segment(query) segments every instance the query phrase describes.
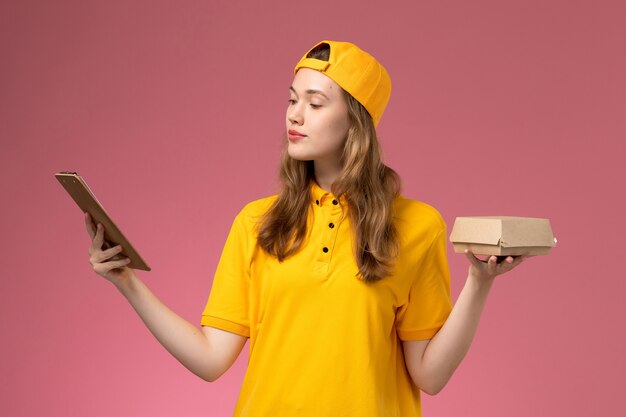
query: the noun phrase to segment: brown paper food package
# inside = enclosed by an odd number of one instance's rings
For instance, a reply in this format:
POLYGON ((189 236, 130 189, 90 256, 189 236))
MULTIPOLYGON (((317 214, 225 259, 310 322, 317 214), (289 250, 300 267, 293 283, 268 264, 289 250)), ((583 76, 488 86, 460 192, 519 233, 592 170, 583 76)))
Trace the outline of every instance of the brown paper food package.
POLYGON ((554 236, 548 219, 523 217, 503 216, 474 216, 470 217, 457 217, 450 235, 450 239, 456 253, 463 253, 466 248, 478 255, 495 255, 500 257, 526 255, 547 255, 556 244, 556 240, 554 236))

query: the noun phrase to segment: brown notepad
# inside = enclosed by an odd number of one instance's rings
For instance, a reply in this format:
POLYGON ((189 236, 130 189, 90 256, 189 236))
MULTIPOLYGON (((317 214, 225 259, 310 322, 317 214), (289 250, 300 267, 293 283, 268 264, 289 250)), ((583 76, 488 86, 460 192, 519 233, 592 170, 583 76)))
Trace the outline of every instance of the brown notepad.
POLYGON ((60 172, 55 174, 56 178, 77 204, 84 213, 88 212, 91 216, 94 224, 101 223, 104 227, 105 231, 104 238, 104 244, 105 248, 122 245, 123 252, 112 259, 117 259, 117 257, 128 257, 132 261, 126 266, 136 269, 150 271, 151 269, 113 221, 99 202, 84 180, 76 172, 60 172))

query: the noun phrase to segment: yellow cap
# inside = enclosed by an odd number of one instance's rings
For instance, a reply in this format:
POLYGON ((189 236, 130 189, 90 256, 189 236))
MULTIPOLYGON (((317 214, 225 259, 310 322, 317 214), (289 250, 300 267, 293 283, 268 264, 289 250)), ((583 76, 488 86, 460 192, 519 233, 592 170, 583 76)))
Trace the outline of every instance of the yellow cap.
POLYGON ((318 43, 307 52, 295 66, 294 74, 301 68, 309 68, 322 72, 334 81, 363 105, 373 119, 374 125, 378 124, 390 97, 391 91, 391 80, 385 68, 372 56, 351 43, 324 40, 318 43), (329 61, 324 61, 307 57, 310 51, 321 44, 328 44, 330 48, 329 61))

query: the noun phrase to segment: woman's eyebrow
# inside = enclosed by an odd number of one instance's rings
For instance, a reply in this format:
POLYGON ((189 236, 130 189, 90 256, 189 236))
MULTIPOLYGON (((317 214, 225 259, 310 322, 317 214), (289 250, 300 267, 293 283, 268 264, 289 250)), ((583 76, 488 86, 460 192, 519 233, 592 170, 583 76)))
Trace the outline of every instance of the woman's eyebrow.
MULTIPOLYGON (((313 95, 318 94, 322 96, 327 99, 329 99, 330 98, 326 95, 320 90, 313 89, 309 89, 305 91, 308 94, 313 95)), ((289 88, 289 90, 290 90, 296 94, 297 94, 295 90, 291 85, 289 88)))

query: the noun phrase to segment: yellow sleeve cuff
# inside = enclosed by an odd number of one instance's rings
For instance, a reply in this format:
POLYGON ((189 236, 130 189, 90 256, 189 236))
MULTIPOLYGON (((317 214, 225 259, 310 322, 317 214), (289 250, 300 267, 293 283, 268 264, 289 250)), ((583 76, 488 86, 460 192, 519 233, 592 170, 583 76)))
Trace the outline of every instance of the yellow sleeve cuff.
POLYGON ((250 338, 250 331, 249 327, 240 324, 224 319, 208 315, 202 315, 201 324, 203 326, 208 326, 216 328, 240 335, 246 337, 250 338))
POLYGON ((404 330, 398 329, 397 332, 399 338, 404 341, 417 340, 425 340, 432 339, 440 329, 443 325, 443 322, 439 326, 428 329, 404 330))

